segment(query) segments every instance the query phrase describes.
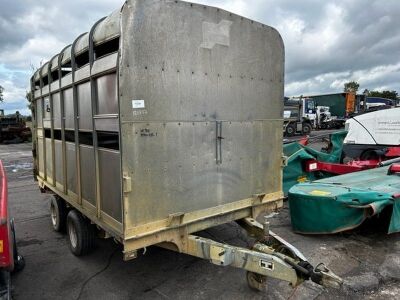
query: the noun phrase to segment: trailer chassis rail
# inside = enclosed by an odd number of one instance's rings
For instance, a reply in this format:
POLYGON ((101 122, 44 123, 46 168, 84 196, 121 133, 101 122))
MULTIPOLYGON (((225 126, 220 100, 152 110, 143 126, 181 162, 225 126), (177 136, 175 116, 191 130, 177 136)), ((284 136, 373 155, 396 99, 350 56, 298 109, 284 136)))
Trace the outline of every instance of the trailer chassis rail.
MULTIPOLYGON (((289 282, 294 288, 306 280, 311 280, 322 286, 338 288, 343 282, 343 280, 322 264, 320 264, 315 268, 309 263, 301 252, 289 243, 271 231, 270 232, 268 221, 263 226, 253 218, 245 218, 237 221, 252 237, 256 238, 257 241, 251 249, 233 246, 191 234, 186 235, 184 245, 187 245, 181 251, 186 254, 208 260, 212 263, 221 266, 229 266, 243 269, 247 271, 247 281, 250 287, 257 290, 264 290, 266 286, 266 278, 270 277, 289 282)), ((171 249, 167 244, 159 244, 159 246, 171 249)))

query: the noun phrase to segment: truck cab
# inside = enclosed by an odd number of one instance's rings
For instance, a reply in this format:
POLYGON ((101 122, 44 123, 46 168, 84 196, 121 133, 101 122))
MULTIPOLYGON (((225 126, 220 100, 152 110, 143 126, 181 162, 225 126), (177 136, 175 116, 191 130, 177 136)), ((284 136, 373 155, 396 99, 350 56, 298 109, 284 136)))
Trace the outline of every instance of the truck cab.
POLYGON ((296 134, 300 134, 307 135, 315 128, 316 114, 316 110, 315 101, 311 98, 306 98, 301 97, 297 98, 285 98, 284 107, 284 125, 283 130, 285 136, 292 136, 296 134))
POLYGON ((304 118, 308 118, 310 120, 314 123, 315 123, 316 117, 316 104, 314 99, 310 98, 302 98, 302 114, 304 118))

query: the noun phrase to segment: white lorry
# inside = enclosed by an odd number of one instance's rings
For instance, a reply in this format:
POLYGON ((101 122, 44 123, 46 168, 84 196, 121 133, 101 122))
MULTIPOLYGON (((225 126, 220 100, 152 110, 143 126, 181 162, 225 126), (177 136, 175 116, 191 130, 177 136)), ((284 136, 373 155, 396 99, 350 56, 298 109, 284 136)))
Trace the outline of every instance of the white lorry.
POLYGON ((400 146, 400 107, 389 109, 381 110, 360 115, 347 120, 345 127, 348 133, 344 141, 343 150, 347 157, 358 158, 363 160, 379 158, 384 154, 387 148, 392 147, 400 146))
POLYGON ((284 128, 283 126, 284 135, 289 137, 296 134, 309 135, 313 129, 320 129, 341 128, 343 124, 342 120, 338 120, 336 116, 332 116, 329 106, 317 106, 315 101, 313 98, 303 97, 297 98, 285 99, 284 112, 283 119, 284 117, 284 128))

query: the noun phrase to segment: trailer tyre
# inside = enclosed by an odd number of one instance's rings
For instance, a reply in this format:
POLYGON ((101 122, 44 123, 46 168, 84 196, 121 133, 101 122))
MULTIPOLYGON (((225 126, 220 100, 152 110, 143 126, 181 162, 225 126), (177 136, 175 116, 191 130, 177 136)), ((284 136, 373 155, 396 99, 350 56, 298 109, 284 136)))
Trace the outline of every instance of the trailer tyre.
POLYGON ((53 228, 56 232, 65 232, 66 225, 67 211, 66 205, 64 200, 57 196, 53 196, 50 205, 50 210, 51 220, 53 228))
POLYGON ((67 219, 67 229, 69 245, 71 252, 76 256, 81 256, 85 255, 89 253, 94 249, 95 245, 95 227, 86 219, 82 215, 82 214, 75 210, 71 210, 68 214, 67 219))
POLYGON ((302 126, 302 134, 305 135, 310 135, 310 134, 312 130, 312 126, 308 123, 304 123, 302 126))
POLYGON ((266 291, 267 287, 267 277, 253 272, 247 271, 246 273, 246 277, 248 285, 253 290, 262 292, 266 291))
POLYGON ((296 128, 294 124, 288 124, 285 131, 286 135, 286 136, 290 137, 294 136, 294 135, 296 132, 296 128))

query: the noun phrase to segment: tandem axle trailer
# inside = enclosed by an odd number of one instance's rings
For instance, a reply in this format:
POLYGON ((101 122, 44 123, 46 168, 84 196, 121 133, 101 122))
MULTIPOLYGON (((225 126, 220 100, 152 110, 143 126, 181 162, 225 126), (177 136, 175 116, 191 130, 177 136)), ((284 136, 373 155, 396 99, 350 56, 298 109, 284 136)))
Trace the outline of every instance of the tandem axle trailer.
POLYGON ((266 276, 282 279, 295 286, 307 278, 325 286, 341 284, 341 280, 326 268, 313 268, 299 251, 269 230, 268 223, 261 224, 255 220, 260 215, 282 207, 282 108, 284 65, 283 41, 277 31, 270 27, 216 8, 179 1, 155 0, 128 0, 122 8, 94 24, 90 31, 81 35, 37 71, 31 79, 35 137, 34 150, 39 186, 43 192, 52 193, 51 212, 53 226, 58 232, 67 229, 71 251, 76 255, 87 254, 93 247, 96 233, 106 237, 112 237, 123 245, 124 259, 134 259, 142 248, 155 245, 209 260, 217 265, 238 267, 247 270, 249 285, 258 289, 264 286, 266 276), (258 240, 251 249, 236 247, 197 236, 196 232, 235 220, 258 240))

